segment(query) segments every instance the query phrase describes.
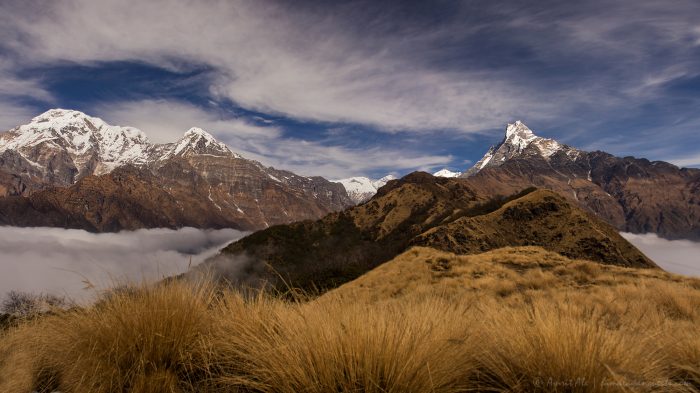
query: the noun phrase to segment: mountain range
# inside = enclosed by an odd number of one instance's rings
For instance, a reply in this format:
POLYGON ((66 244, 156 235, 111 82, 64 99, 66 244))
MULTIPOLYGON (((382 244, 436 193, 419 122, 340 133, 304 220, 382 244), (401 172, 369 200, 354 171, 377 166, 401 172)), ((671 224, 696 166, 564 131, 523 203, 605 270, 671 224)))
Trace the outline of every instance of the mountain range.
POLYGON ((501 142, 489 148, 485 155, 473 166, 460 174, 445 169, 435 173, 434 176, 458 177, 482 189, 489 189, 493 195, 508 195, 530 186, 553 190, 614 226, 622 231, 637 233, 654 233, 669 239, 700 239, 700 169, 678 167, 667 162, 631 157, 617 157, 601 151, 587 152, 537 135, 519 120, 507 125, 504 137, 501 142))
MULTIPOLYGON (((375 180, 365 177, 353 177, 332 182, 320 177, 307 177, 265 166, 231 151, 228 147, 200 128, 191 128, 176 142, 161 144, 151 143, 145 133, 135 128, 114 126, 78 111, 54 109, 37 116, 29 122, 0 135, 0 224, 20 226, 53 226, 85 229, 98 232, 140 228, 193 226, 200 228, 230 227, 247 230, 263 229, 273 225, 318 218, 354 205, 365 203, 396 176, 391 175, 375 180)), ((458 178, 481 190, 488 190, 491 197, 510 195, 530 186, 553 190, 622 231, 637 233, 654 233, 670 239, 700 239, 700 170, 677 167, 668 163, 630 157, 617 157, 601 151, 587 152, 537 135, 521 121, 507 125, 502 142, 491 147, 473 167, 461 173, 444 169, 434 173, 436 177, 458 178)))
POLYGON ((0 136, 0 224, 20 226, 54 226, 84 229, 97 232, 156 227, 175 228, 185 226, 204 228, 231 227, 246 230, 255 230, 278 224, 319 217, 352 205, 343 186, 319 177, 306 177, 268 167, 233 152, 228 147, 200 128, 190 128, 176 143, 152 144, 145 134, 136 128, 112 126, 99 119, 77 111, 54 109, 33 118, 30 123, 14 128, 0 136))

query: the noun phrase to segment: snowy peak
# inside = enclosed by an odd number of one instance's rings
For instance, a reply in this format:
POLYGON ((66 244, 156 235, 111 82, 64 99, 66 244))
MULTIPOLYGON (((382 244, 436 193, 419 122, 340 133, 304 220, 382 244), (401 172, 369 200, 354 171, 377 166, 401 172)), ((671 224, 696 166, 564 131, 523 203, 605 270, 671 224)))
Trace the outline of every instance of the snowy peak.
POLYGON ((521 152, 531 144, 537 148, 541 156, 548 158, 564 147, 564 146, 554 140, 537 136, 524 124, 520 121, 516 121, 514 124, 508 124, 506 131, 506 136, 503 143, 508 143, 516 148, 519 154, 521 152))
POLYGON ((391 180, 393 180, 397 179, 397 177, 393 175, 389 174, 377 180, 373 181, 372 180, 372 184, 377 190, 385 185, 391 180))
POLYGON ((539 138, 523 123, 521 121, 517 121, 514 123, 507 125, 505 138, 502 143, 507 143, 513 146, 520 151, 521 151, 525 148, 532 142, 539 138))
POLYGON ((459 172, 453 172, 449 170, 446 168, 443 169, 438 171, 432 174, 436 177, 440 177, 453 178, 458 177, 462 174, 459 172))
POLYGON ((89 116, 79 111, 62 109, 52 109, 35 117, 27 124, 15 128, 0 137, 0 151, 13 150, 34 166, 45 169, 48 163, 59 151, 69 156, 78 175, 90 173, 103 174, 121 165, 139 162, 151 144, 145 134, 136 128, 128 127, 111 126, 99 118, 89 116))
POLYGON ((510 137, 509 136, 518 134, 525 137, 535 137, 535 136, 532 130, 520 120, 518 120, 513 123, 508 123, 506 130, 506 138, 510 137))
POLYGON ((172 157, 188 157, 196 155, 204 155, 241 158, 236 154, 232 153, 225 144, 217 141, 212 135, 200 128, 194 127, 188 130, 181 139, 174 143, 162 144, 152 144, 141 130, 131 127, 112 126, 101 119, 76 110, 52 109, 34 118, 27 124, 16 127, 0 136, 0 155, 9 150, 8 154, 13 155, 12 168, 5 168, 10 172, 22 172, 22 168, 30 168, 34 176, 43 177, 54 183, 56 178, 60 178, 59 184, 70 184, 89 174, 101 175, 128 164, 143 166, 172 157))
POLYGON ((173 145, 173 147, 160 159, 166 159, 173 156, 205 155, 222 156, 232 156, 241 157, 231 152, 231 151, 226 145, 216 140, 212 135, 200 128, 192 127, 186 132, 180 140, 173 145))
POLYGON ((204 138, 206 141, 215 143, 217 142, 215 138, 210 134, 204 130, 200 128, 196 127, 193 127, 189 129, 189 130, 185 132, 184 137, 185 138, 197 139, 204 138))
POLYGON ((562 144, 554 140, 537 136, 534 132, 521 121, 516 121, 507 125, 504 138, 498 145, 492 146, 482 158, 471 168, 464 175, 470 176, 480 171, 481 169, 492 166, 499 166, 509 160, 517 157, 534 156, 538 156, 548 161, 558 152, 564 152, 569 158, 574 159, 578 156, 578 150, 562 144))
POLYGON ((378 189, 385 185, 388 181, 396 179, 396 177, 392 175, 388 175, 376 180, 373 180, 367 177, 353 177, 334 181, 342 184, 351 200, 357 204, 365 202, 375 195, 378 189))
POLYGON ((51 109, 35 117, 27 124, 19 127, 23 129, 50 129, 60 130, 65 128, 82 126, 89 122, 93 123, 99 123, 95 126, 103 125, 101 119, 93 118, 80 111, 61 109, 51 109))

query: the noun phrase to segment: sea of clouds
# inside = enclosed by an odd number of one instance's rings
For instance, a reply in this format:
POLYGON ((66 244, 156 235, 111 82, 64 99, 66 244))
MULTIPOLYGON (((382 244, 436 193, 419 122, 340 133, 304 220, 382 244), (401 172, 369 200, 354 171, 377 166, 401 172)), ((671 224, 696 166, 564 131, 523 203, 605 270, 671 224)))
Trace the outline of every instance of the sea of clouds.
POLYGON ((185 272, 191 266, 195 266, 214 254, 225 245, 244 236, 246 233, 231 229, 211 230, 201 230, 193 228, 172 229, 146 229, 113 233, 94 234, 81 230, 70 230, 54 228, 30 228, 0 227, 0 300, 9 291, 45 293, 68 297, 79 301, 93 298, 101 290, 119 283, 151 281, 185 272))
MULTIPOLYGON (((93 299, 102 290, 121 283, 151 281, 186 272, 191 267, 214 255, 227 244, 242 237, 247 233, 231 229, 203 230, 192 228, 172 229, 146 229, 116 233, 95 234, 80 230, 70 230, 54 228, 30 228, 0 227, 0 301, 8 291, 44 293, 68 297, 77 301, 93 299)), ((665 270, 675 273, 700 277, 700 243, 684 240, 667 240, 652 234, 641 234, 622 233, 623 237, 632 243, 665 270)))
POLYGON ((621 235, 659 265, 665 270, 674 273, 700 277, 700 243, 687 240, 669 240, 661 238, 654 234, 643 234, 621 233, 621 235))

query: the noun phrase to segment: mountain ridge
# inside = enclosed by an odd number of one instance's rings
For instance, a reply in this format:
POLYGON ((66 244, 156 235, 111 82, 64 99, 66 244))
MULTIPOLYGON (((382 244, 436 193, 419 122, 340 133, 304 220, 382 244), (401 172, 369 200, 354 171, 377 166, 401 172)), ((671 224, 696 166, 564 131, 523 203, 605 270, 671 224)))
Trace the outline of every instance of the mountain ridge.
POLYGON ((508 198, 493 199, 487 189, 481 189, 465 180, 435 177, 427 173, 415 172, 400 179, 390 181, 369 201, 340 212, 330 214, 317 221, 306 221, 272 227, 252 234, 224 248, 219 255, 205 262, 200 269, 213 268, 233 282, 250 284, 264 282, 274 285, 290 285, 308 290, 332 288, 355 278, 413 246, 424 246, 453 252, 478 253, 506 246, 536 245, 574 257, 621 265, 654 268, 658 267, 618 234, 612 227, 549 190, 529 189, 508 198), (497 227, 507 222, 511 229, 515 220, 522 231, 515 229, 500 234, 497 227), (470 224, 474 219, 483 225, 481 229, 470 224))
POLYGON ((243 158, 201 128, 192 127, 176 142, 154 145, 144 133, 133 127, 112 126, 99 119, 72 110, 50 110, 36 117, 27 125, 18 126, 0 136, 0 224, 28 226, 43 225, 84 229, 97 232, 156 227, 176 228, 188 225, 203 228, 233 227, 248 230, 262 229, 272 225, 317 218, 353 204, 342 185, 330 182, 322 177, 307 177, 265 166, 256 161, 243 158), (126 187, 123 193, 115 192, 115 183, 126 187), (154 206, 148 198, 157 198, 161 203, 154 206), (129 190, 140 190, 140 195, 130 194, 129 190), (193 211, 183 213, 184 206, 193 211))
MULTIPOLYGON (((634 233, 654 233, 668 239, 681 239, 700 240, 700 169, 678 167, 669 163, 632 157, 617 157, 601 151, 589 152, 575 148, 552 139, 538 136, 520 120, 507 125, 503 137, 499 143, 491 146, 480 160, 458 176, 482 189, 490 189, 492 196, 509 195, 528 187, 546 188, 555 191, 622 231, 634 233)), ((440 170, 433 175, 450 176, 455 172, 440 170)))

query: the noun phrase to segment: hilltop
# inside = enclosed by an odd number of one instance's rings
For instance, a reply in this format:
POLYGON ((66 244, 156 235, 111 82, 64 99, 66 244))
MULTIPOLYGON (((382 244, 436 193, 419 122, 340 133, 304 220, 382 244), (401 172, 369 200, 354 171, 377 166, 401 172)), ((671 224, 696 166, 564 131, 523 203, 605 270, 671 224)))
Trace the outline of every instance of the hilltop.
POLYGON ((550 191, 529 189, 508 198, 489 199, 489 193, 474 187, 463 179, 434 177, 426 173, 416 172, 401 179, 388 182, 370 201, 342 212, 331 214, 317 221, 308 221, 277 226, 257 232, 229 245, 217 256, 204 263, 200 269, 213 268, 235 282, 268 282, 274 285, 289 285, 306 289, 330 289, 357 277, 406 250, 411 244, 464 253, 475 253, 506 246, 538 245, 571 257, 618 265, 656 268, 655 264, 620 236, 612 227, 550 191))

